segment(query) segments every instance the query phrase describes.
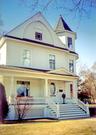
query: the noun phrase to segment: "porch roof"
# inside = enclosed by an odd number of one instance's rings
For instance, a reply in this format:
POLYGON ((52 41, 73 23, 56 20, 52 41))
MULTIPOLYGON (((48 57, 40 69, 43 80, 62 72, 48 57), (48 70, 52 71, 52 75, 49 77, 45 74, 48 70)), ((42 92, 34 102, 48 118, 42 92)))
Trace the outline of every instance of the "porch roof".
POLYGON ((73 74, 69 74, 66 72, 63 73, 59 71, 64 71, 60 69, 54 70, 48 70, 42 69, 30 68, 24 67, 14 66, 4 65, 0 65, 0 75, 15 76, 19 76, 19 78, 21 74, 21 77, 31 77, 35 78, 48 79, 55 79, 59 80, 58 79, 62 80, 66 79, 64 80, 69 79, 67 80, 76 79, 78 78, 78 76, 73 74))

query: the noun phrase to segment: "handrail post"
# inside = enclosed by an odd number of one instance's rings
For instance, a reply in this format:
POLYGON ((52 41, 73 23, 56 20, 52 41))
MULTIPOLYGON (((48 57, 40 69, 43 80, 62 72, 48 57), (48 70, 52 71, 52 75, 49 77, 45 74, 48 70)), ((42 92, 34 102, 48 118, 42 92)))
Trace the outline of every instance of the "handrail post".
POLYGON ((57 104, 57 118, 61 117, 60 116, 59 109, 59 104, 57 104))
POLYGON ((86 104, 87 115, 90 116, 89 107, 88 101, 86 104))

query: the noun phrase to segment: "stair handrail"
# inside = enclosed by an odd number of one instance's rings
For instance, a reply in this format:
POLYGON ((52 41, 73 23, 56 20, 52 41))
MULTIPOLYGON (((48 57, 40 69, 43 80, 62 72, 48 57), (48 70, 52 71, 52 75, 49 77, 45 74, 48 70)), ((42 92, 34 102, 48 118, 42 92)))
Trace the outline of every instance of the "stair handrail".
POLYGON ((87 114, 87 115, 91 116, 90 115, 88 104, 88 101, 86 104, 80 100, 78 98, 78 103, 79 107, 83 109, 87 114))

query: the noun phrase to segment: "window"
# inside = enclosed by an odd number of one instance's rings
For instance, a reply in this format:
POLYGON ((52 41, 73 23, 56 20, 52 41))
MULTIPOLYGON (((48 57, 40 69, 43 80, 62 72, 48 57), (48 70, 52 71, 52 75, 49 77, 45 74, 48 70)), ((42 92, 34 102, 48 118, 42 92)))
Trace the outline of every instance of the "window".
POLYGON ((20 97, 25 96, 29 96, 30 82, 28 81, 17 81, 17 96, 20 97))
POLYGON ((31 62, 31 54, 30 50, 24 50, 23 55, 23 65, 28 66, 30 66, 31 62))
POLYGON ((70 37, 68 37, 68 48, 72 49, 72 38, 70 37))
POLYGON ((49 58, 49 63, 50 69, 55 69, 55 55, 51 55, 50 53, 49 58))
POLYGON ((73 73, 74 71, 74 61, 73 60, 69 60, 69 71, 73 73))
POLYGON ((36 32, 35 33, 35 39, 40 40, 42 40, 42 33, 36 32))
POLYGON ((51 83, 50 86, 50 95, 53 96, 56 94, 56 90, 55 83, 51 83))

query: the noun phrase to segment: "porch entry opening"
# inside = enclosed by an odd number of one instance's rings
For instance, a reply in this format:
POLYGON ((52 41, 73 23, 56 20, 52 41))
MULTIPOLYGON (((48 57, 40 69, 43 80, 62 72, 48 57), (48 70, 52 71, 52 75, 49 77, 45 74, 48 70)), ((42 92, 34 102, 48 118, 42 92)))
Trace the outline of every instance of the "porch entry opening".
POLYGON ((28 81, 18 81, 16 82, 17 84, 17 96, 20 97, 25 96, 29 96, 30 94, 30 82, 28 81))
POLYGON ((72 100, 73 97, 73 84, 70 84, 70 96, 72 100))
POLYGON ((59 102, 60 104, 64 104, 65 103, 66 93, 65 95, 65 90, 61 89, 59 89, 58 96, 59 102))

